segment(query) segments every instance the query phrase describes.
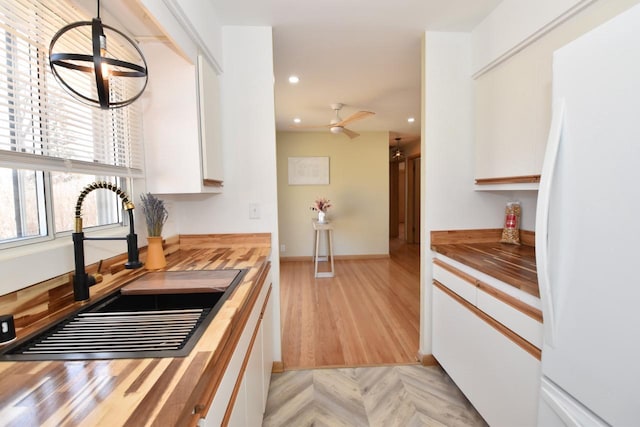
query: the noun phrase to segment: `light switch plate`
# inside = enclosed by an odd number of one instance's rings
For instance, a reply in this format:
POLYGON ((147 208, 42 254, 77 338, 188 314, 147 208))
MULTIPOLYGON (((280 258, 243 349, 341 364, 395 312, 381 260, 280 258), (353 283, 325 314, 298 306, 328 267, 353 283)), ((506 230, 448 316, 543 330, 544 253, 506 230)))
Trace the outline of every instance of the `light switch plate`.
POLYGON ((249 218, 252 219, 259 219, 260 217, 259 208, 259 204, 255 203, 251 203, 249 206, 249 218))

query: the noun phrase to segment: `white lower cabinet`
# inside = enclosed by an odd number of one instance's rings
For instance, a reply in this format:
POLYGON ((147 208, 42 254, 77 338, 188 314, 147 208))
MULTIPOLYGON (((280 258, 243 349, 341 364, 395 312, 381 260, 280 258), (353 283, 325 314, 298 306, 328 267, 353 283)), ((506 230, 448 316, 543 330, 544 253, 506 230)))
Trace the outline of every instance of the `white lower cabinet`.
POLYGON ((247 416, 247 407, 248 401, 246 395, 246 378, 243 377, 235 402, 234 402, 232 411, 227 426, 230 427, 248 427, 247 416))
MULTIPOLYGON (((541 371, 539 349, 510 328, 513 318, 518 330, 522 321, 519 312, 510 317, 502 316, 505 325, 480 309, 480 303, 487 298, 486 294, 471 283, 467 283, 464 298, 453 291, 446 284, 438 281, 433 285, 433 337, 432 354, 491 427, 536 426, 541 371), (469 300, 478 301, 478 305, 470 303, 469 300)), ((501 314, 510 312, 508 304, 502 303, 506 308, 492 310, 501 314)), ((541 333, 542 324, 534 321, 541 333)))
POLYGON ((266 408, 266 404, 268 395, 270 382, 274 359, 274 314, 273 312, 274 308, 273 298, 268 298, 263 315, 262 328, 262 394, 263 399, 262 404, 262 409, 266 408))
MULTIPOLYGON (((263 396, 264 392, 263 385, 264 378, 263 371, 263 336, 264 324, 261 318, 259 325, 241 381, 228 424, 229 427, 249 427, 261 425, 264 411, 263 396)), ((269 374, 271 371, 271 367, 269 367, 269 374)))
POLYGON ((248 361, 244 376, 245 394, 247 402, 245 406, 246 410, 246 426, 261 426, 264 411, 263 398, 264 391, 263 388, 263 368, 262 361, 263 339, 264 324, 261 322, 254 344, 251 354, 248 361))
POLYGON ((268 278, 266 283, 263 287, 243 331, 207 414, 205 418, 201 419, 199 425, 203 427, 218 427, 222 425, 234 427, 256 427, 261 425, 266 403, 266 399, 273 362, 272 342, 273 318, 271 314, 272 305, 270 297, 271 284, 268 278), (231 412, 227 424, 223 423, 227 412, 231 412), (234 397, 234 389, 237 391, 234 397))

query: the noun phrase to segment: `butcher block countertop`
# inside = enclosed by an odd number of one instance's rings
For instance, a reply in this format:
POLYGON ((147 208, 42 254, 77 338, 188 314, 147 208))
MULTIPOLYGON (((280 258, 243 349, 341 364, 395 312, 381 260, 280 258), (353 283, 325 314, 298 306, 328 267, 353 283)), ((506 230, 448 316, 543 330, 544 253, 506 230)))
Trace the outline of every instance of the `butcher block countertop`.
MULTIPOLYGON (((248 269, 247 273, 207 328, 187 357, 74 361, 0 362, 0 424, 12 426, 181 426, 194 425, 207 409, 222 375, 236 338, 260 289, 257 285, 262 282, 269 270, 270 234, 182 235, 165 244, 168 271, 228 269, 248 269)), ((64 277, 46 283, 35 285, 20 294, 0 297, 3 308, 13 306, 19 337, 53 322, 80 307, 69 295, 70 287, 64 277)), ((97 299, 146 274, 144 270, 122 270, 121 260, 105 267, 100 264, 105 280, 91 289, 91 301, 97 299)))
MULTIPOLYGON (((466 231, 442 232, 432 232, 432 249, 438 253, 457 261, 517 288, 536 297, 540 296, 538 285, 535 257, 535 248, 526 244, 518 245, 499 243, 500 230, 483 230, 492 232, 483 238, 467 229, 466 231)), ((523 238, 523 242, 532 242, 531 238, 523 238)))

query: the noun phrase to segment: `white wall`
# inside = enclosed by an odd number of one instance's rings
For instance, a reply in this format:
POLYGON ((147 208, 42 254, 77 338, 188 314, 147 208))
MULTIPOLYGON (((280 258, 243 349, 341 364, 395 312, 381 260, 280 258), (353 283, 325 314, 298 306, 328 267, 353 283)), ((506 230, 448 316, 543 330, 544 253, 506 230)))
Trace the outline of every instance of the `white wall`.
POLYGON ((593 0, 503 0, 473 31, 473 56, 472 73, 478 72, 496 61, 516 52, 521 45, 543 33, 562 20, 563 15, 569 15, 595 1, 593 0))
POLYGON ((431 262, 433 255, 430 249, 430 231, 437 230, 498 228, 503 226, 505 204, 511 200, 520 200, 523 204, 523 228, 533 230, 536 192, 474 192, 474 147, 473 126, 474 114, 472 70, 472 39, 469 33, 426 32, 424 43, 423 83, 422 158, 423 181, 421 255, 421 327, 420 354, 431 354, 431 281, 432 275, 431 262))
MULTIPOLYGON (((179 233, 185 234, 200 233, 236 233, 267 232, 272 234, 272 268, 275 330, 280 331, 280 316, 278 231, 275 119, 273 81, 272 32, 271 27, 241 27, 231 26, 223 28, 223 43, 225 71, 221 78, 223 114, 223 145, 225 172, 223 193, 216 195, 163 196, 172 203, 179 233), (249 219, 249 205, 256 203, 259 208, 259 219, 249 219)), ((274 360, 281 360, 280 349, 280 335, 275 333, 274 360)))

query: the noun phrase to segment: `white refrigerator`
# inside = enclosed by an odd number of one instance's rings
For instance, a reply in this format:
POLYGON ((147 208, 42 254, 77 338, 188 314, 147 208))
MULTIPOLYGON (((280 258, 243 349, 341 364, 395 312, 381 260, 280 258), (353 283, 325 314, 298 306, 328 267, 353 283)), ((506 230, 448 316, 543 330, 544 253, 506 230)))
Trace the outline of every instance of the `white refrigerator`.
POLYGON ((640 4, 556 51, 553 58, 553 116, 539 190, 536 223, 536 252, 545 331, 542 355, 542 375, 538 425, 545 427, 564 426, 640 426, 640 4))

